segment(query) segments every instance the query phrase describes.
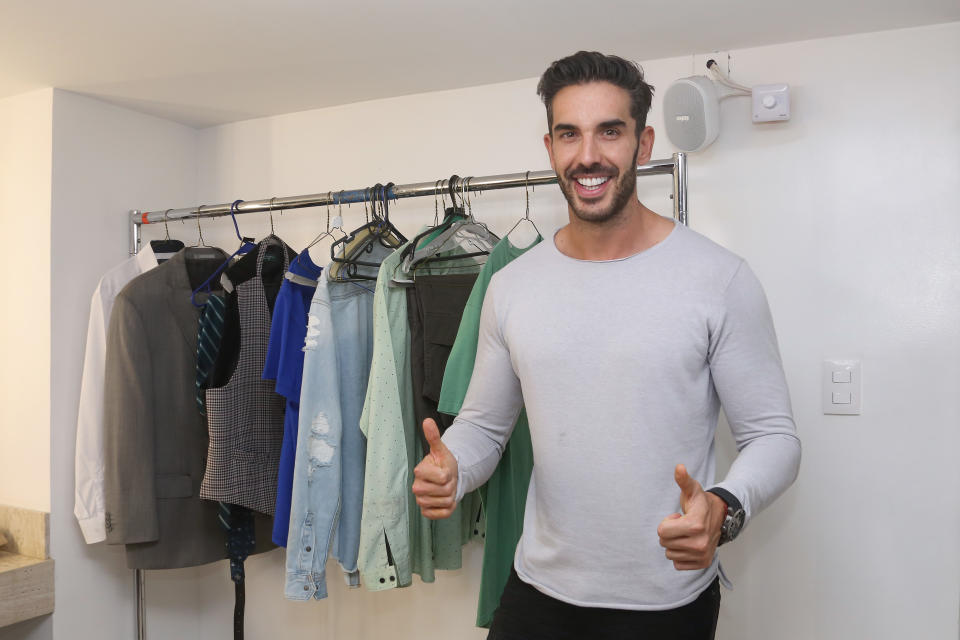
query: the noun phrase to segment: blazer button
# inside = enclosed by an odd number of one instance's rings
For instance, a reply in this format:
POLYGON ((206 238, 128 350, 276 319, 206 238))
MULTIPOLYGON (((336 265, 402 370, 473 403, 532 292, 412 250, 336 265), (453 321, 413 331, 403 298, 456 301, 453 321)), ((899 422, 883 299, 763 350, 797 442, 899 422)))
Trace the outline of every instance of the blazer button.
POLYGON ((306 552, 308 552, 312 551, 312 547, 310 546, 306 546, 305 549, 306 552))

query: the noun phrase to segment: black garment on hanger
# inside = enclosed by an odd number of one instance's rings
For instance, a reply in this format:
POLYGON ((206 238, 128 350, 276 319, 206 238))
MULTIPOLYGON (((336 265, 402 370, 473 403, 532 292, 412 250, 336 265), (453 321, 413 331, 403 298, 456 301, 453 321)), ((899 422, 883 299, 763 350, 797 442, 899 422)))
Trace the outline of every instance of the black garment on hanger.
MULTIPOLYGON (((221 387, 228 382, 235 369, 240 349, 240 318, 236 295, 230 292, 227 296, 222 340, 219 352, 209 379, 209 388, 221 387)), ((276 236, 270 236, 257 244, 267 243, 261 274, 268 307, 271 313, 285 275, 284 264, 289 264, 296 256, 296 252, 276 236)), ((254 249, 228 268, 225 273, 234 289, 240 284, 256 276, 258 250, 254 249)))
MULTIPOLYGON (((413 285, 407 289, 407 306, 410 329, 411 350, 410 355, 416 424, 421 425, 426 418, 433 418, 442 434, 452 423, 455 417, 438 412, 438 405, 445 367, 458 331, 463 312, 478 274, 472 273, 437 276, 418 276, 413 285)), ((421 428, 417 430, 425 451, 430 451, 421 428)))

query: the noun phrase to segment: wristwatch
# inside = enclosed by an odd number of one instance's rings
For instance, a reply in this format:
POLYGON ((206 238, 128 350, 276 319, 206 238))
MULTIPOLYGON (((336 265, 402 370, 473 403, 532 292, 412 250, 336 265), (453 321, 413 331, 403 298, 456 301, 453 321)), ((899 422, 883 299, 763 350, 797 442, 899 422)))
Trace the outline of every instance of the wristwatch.
POLYGON ((707 490, 709 492, 714 494, 723 500, 727 506, 727 512, 724 521, 722 525, 720 538, 718 544, 720 546, 735 539, 740 532, 744 524, 745 518, 745 512, 739 500, 731 492, 719 487, 714 487, 707 490))

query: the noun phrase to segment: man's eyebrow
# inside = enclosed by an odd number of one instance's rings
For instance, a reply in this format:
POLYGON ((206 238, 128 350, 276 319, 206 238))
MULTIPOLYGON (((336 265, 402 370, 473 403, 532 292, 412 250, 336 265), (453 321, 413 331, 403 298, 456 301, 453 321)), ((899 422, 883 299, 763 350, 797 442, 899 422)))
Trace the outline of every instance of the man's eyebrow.
POLYGON ((556 123, 553 128, 554 131, 575 131, 578 129, 574 125, 565 123, 556 123))
POLYGON ((618 119, 601 122, 598 126, 598 128, 602 129, 621 126, 620 127, 626 126, 626 122, 622 120, 618 119))

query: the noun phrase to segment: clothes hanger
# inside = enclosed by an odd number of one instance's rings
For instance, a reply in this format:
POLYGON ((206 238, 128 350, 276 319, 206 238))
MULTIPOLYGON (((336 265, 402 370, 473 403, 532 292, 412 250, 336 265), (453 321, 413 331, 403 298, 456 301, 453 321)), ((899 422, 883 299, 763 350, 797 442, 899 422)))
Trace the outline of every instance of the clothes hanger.
POLYGON ((359 259, 366 254, 370 254, 378 242, 383 248, 396 249, 408 240, 392 223, 389 218, 389 189, 393 187, 393 182, 384 185, 379 183, 373 187, 367 189, 364 202, 371 202, 371 215, 366 224, 331 245, 331 259, 335 264, 329 274, 330 279, 339 281, 362 280, 376 280, 376 276, 360 273, 359 267, 378 269, 381 263, 359 259), (380 214, 377 213, 377 204, 380 208, 380 214))
MULTIPOLYGON (((533 229, 536 233, 535 238, 529 242, 523 245, 523 247, 528 247, 538 240, 542 238, 542 234, 539 231, 534 222, 530 217, 530 198, 529 175, 530 171, 526 171, 525 181, 526 208, 524 217, 520 218, 504 237, 509 239, 511 234, 515 230, 518 228, 521 223, 525 221, 532 225, 533 229)), ((511 241, 512 246, 519 246, 515 244, 511 241)))
MULTIPOLYGON (((457 206, 454 194, 453 186, 460 178, 454 173, 447 181, 447 188, 450 194, 452 206, 445 209, 445 215, 443 221, 437 225, 436 196, 437 187, 435 182, 435 226, 426 229, 416 236, 411 243, 404 248, 401 263, 402 272, 407 272, 416 260, 433 254, 433 248, 442 245, 456 230, 451 228, 454 223, 465 219, 463 209, 457 206)), ((401 279, 396 282, 409 282, 401 279)), ((441 192, 441 202, 444 197, 441 192)), ((443 184, 443 180, 437 182, 443 184)))
MULTIPOLYGON (((206 303, 198 303, 196 299, 197 294, 202 292, 211 293, 211 284, 231 263, 235 257, 249 253, 258 246, 253 243, 253 238, 245 237, 240 234, 239 227, 235 215, 242 200, 236 200, 231 204, 230 213, 235 229, 236 234, 242 243, 239 248, 222 262, 208 278, 191 293, 191 302, 195 307, 202 308, 206 303)), ((199 242, 203 242, 201 231, 199 242)), ((222 255, 223 251, 217 250, 222 255)), ((198 229, 199 227, 199 216, 198 218, 198 229)))
MULTIPOLYGON (((299 262, 301 256, 305 254, 309 257, 309 249, 325 238, 329 237, 337 239, 332 231, 339 230, 342 235, 342 239, 348 237, 342 226, 342 203, 338 203, 339 208, 338 213, 335 219, 333 228, 331 230, 330 204, 332 201, 332 192, 328 192, 328 201, 326 207, 326 228, 307 245, 304 250, 297 255, 291 263, 299 262)), ((288 270, 285 276, 288 279, 293 280, 301 277, 288 270)))
POLYGON ((164 212, 163 217, 165 232, 165 237, 161 240, 150 240, 150 246, 159 264, 164 262, 173 256, 175 253, 184 248, 184 242, 170 238, 167 215, 173 209, 169 209, 164 212))
MULTIPOLYGON (((463 217, 453 220, 445 231, 424 247, 416 251, 404 261, 404 270, 409 273, 426 264, 446 261, 466 259, 488 255, 500 238, 490 231, 486 225, 475 220, 472 214, 472 204, 468 204, 468 197, 470 177, 460 180, 461 200, 459 208, 463 212, 465 204, 470 207, 469 211, 461 214, 463 217)), ((457 206, 452 185, 454 181, 453 177, 449 186, 456 210, 457 206)), ((475 267, 478 263, 474 262, 462 267, 475 267)))
POLYGON ((328 192, 328 202, 326 206, 326 228, 308 244, 304 251, 308 250, 315 245, 321 240, 327 237, 334 237, 332 232, 334 230, 338 230, 346 237, 346 233, 342 227, 342 203, 340 206, 341 208, 339 214, 335 220, 336 224, 334 225, 333 230, 331 228, 330 209, 330 203, 332 200, 332 192, 328 192))
POLYGON ((206 244, 202 234, 202 228, 200 222, 200 211, 204 205, 199 205, 196 210, 195 213, 198 231, 198 238, 195 244, 191 245, 187 248, 202 248, 200 247, 213 248, 206 244))

